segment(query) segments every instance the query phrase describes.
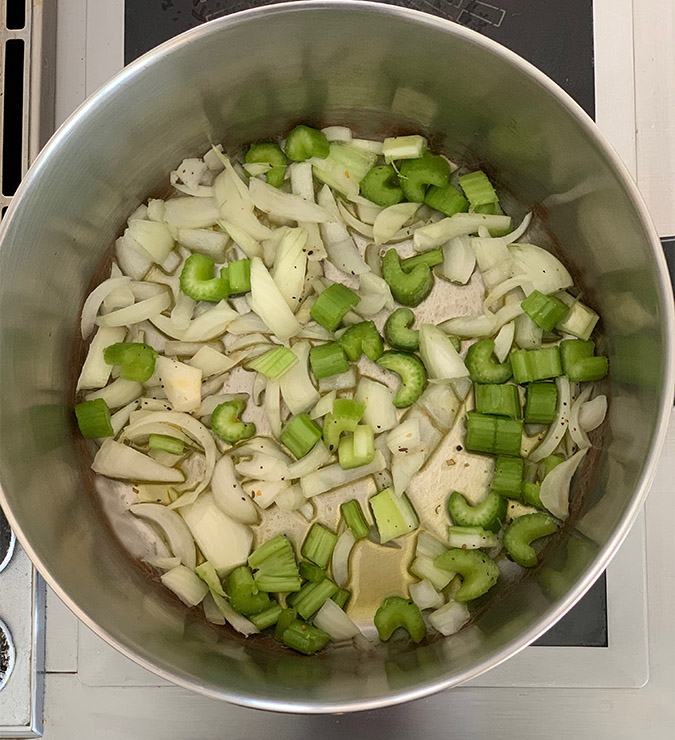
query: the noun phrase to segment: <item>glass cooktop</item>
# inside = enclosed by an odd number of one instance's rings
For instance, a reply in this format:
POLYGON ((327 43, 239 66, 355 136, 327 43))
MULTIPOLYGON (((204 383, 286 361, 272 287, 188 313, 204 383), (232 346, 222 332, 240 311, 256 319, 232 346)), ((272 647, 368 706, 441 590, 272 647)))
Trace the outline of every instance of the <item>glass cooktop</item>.
MULTIPOLYGON (((540 0, 494 0, 487 2, 476 0, 398 0, 395 4, 424 11, 461 24, 498 41, 530 61, 559 84, 593 117, 595 108, 595 96, 593 58, 593 17, 592 0, 568 0, 556 3, 545 3, 540 0)), ((264 5, 273 4, 274 0, 125 0, 125 63, 129 63, 150 49, 176 35, 209 20, 238 11, 264 5)), ((534 644, 542 646, 608 647, 606 580, 604 574, 580 602, 561 620, 534 644)))

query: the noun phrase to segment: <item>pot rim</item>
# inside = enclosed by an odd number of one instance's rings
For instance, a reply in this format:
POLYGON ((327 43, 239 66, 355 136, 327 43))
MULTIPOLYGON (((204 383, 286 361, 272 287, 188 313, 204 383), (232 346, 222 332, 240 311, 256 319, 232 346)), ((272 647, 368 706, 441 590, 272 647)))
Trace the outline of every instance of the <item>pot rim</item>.
POLYGON ((563 617, 586 593, 611 561, 633 524, 646 498, 666 435, 670 412, 670 402, 675 392, 675 308, 666 261, 656 231, 641 194, 622 160, 604 137, 595 123, 573 98, 536 67, 499 43, 459 24, 416 10, 364 0, 297 0, 245 10, 210 21, 169 40, 149 51, 115 75, 77 108, 52 136, 24 177, 0 226, 0 243, 25 193, 48 165, 52 154, 59 146, 115 88, 130 81, 146 68, 158 63, 176 49, 203 37, 220 33, 223 27, 245 23, 260 16, 273 16, 285 13, 342 9, 351 12, 376 13, 399 17, 404 21, 433 27, 462 38, 498 57, 538 83, 558 101, 585 131, 605 157, 633 204, 653 252, 655 276, 660 289, 660 309, 668 342, 665 373, 662 391, 663 401, 655 425, 654 442, 646 458, 635 493, 612 537, 607 541, 593 564, 546 619, 524 633, 515 641, 461 675, 424 683, 412 689, 393 691, 377 698, 321 703, 265 699, 212 689, 194 680, 178 676, 139 656, 101 627, 74 601, 52 576, 49 566, 37 556, 14 516, 0 486, 0 503, 19 541, 47 583, 79 619, 96 634, 135 663, 172 683, 206 696, 246 707, 286 713, 327 714, 379 709, 425 697, 475 678, 522 651, 563 617))

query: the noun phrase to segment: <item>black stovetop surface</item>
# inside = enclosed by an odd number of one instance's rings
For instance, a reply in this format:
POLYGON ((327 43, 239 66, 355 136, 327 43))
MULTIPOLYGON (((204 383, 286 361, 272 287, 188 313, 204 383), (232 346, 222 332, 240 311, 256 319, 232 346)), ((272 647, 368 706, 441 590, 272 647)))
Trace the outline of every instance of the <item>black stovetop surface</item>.
MULTIPOLYGON (((540 0, 492 0, 488 2, 473 0, 395 0, 392 4, 418 9, 459 23, 492 38, 508 47, 540 68, 576 99, 592 117, 595 110, 595 95, 593 57, 593 17, 592 0, 565 0, 561 2, 544 2, 540 0)), ((271 4, 277 0, 125 0, 125 64, 169 38, 209 20, 244 9, 271 4)), ((586 595, 571 611, 534 644, 552 646, 606 647, 608 642, 606 581, 604 573, 586 595)))

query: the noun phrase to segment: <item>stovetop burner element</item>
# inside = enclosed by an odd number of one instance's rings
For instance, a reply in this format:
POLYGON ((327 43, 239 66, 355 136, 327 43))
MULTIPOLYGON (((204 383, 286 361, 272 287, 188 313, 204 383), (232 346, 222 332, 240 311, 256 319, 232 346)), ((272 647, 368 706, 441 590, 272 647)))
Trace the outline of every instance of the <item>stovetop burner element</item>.
POLYGON ((15 650, 10 633, 6 625, 0 619, 0 691, 3 689, 10 677, 15 663, 15 650))

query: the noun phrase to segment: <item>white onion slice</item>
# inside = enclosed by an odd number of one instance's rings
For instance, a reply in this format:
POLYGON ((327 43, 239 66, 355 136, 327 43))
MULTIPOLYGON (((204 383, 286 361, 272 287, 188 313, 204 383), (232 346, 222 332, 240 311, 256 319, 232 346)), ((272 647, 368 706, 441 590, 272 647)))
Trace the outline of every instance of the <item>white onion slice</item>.
POLYGON ((582 429, 586 432, 590 432, 602 424, 605 418, 607 411, 607 397, 604 395, 600 395, 581 405, 579 416, 579 423, 582 429))
POLYGON ((284 342, 299 332, 301 327, 272 277, 260 258, 254 257, 251 261, 251 291, 249 302, 252 309, 264 322, 280 341, 284 342))
POLYGON ((410 597, 420 610, 430 609, 431 608, 436 609, 442 606, 444 602, 443 595, 436 590, 431 582, 426 579, 424 579, 416 583, 413 583, 408 586, 410 597))
POLYGON ((108 295, 119 288, 128 285, 131 281, 131 277, 121 276, 123 277, 110 278, 99 285, 90 293, 85 302, 82 309, 80 326, 82 338, 85 339, 91 334, 96 325, 96 318, 101 305, 108 295))
POLYGON ((469 235, 462 235, 450 239, 448 243, 443 245, 443 256, 444 260, 442 266, 437 268, 439 273, 444 277, 453 282, 460 284, 466 284, 472 276, 476 263, 476 256, 474 251, 471 247, 469 235))
POLYGON ((160 576, 161 583, 172 591, 188 606, 195 606, 200 603, 209 591, 208 587, 194 572, 183 565, 179 565, 160 576))
MULTIPOLYGON (((126 435, 131 435, 141 432, 153 423, 162 422, 177 427, 185 432, 201 446, 204 451, 206 464, 206 470, 204 478, 197 487, 197 494, 203 490, 210 484, 216 460, 217 450, 212 434, 202 423, 189 414, 173 411, 155 412, 149 414, 141 420, 129 426, 125 431, 126 435)), ((182 473, 179 480, 183 480, 182 473)))
POLYGON ((462 359, 446 334, 440 328, 430 324, 422 324, 419 329, 420 349, 420 355, 431 379, 452 379, 469 376, 469 372, 462 359))
POLYGON ((178 558, 183 565, 193 570, 196 565, 196 552, 193 539, 187 526, 180 515, 160 504, 144 503, 130 506, 131 513, 138 517, 151 521, 161 529, 174 556, 178 558))
POLYGON ((349 558, 356 541, 353 533, 351 529, 346 529, 339 537, 333 551, 331 563, 331 570, 334 582, 341 588, 347 583, 349 575, 349 558))
POLYGON ((420 204, 403 202, 384 208, 376 217, 373 227, 373 237, 376 245, 380 245, 390 240, 412 216, 416 213, 419 208, 420 204))
POLYGON ((494 340, 494 353, 500 363, 504 363, 508 356, 514 341, 515 329, 515 324, 513 320, 503 325, 494 340))
POLYGON ((279 218, 289 219, 298 222, 307 222, 324 223, 330 220, 331 216, 325 209, 313 202, 305 199, 300 196, 285 192, 256 178, 252 178, 249 182, 249 190, 251 198, 256 208, 263 212, 279 218))
POLYGON ((143 392, 143 384, 133 381, 126 380, 120 377, 102 389, 86 394, 85 401, 95 400, 100 398, 104 400, 110 409, 117 409, 128 404, 141 396, 143 392))
POLYGON ((279 380, 268 379, 266 384, 264 405, 265 411, 270 427, 273 436, 278 439, 281 434, 282 425, 281 412, 280 385, 279 380))
POLYGON ((157 482, 181 482, 185 479, 183 473, 179 470, 162 465, 146 455, 132 448, 108 438, 103 443, 97 452, 91 466, 93 471, 107 477, 126 480, 157 482))
POLYGON ((359 628, 353 621, 332 599, 328 599, 319 610, 313 620, 314 624, 320 629, 327 633, 333 642, 341 642, 349 640, 359 636, 363 636, 359 628))
POLYGON ((507 245, 517 241, 528 229, 532 219, 532 212, 526 213, 518 227, 508 234, 503 237, 502 238, 507 245))
POLYGON ((470 614, 466 604, 454 601, 450 601, 429 615, 429 621, 432 627, 442 634, 448 636, 456 633, 470 620, 470 614))
POLYGON ((171 296, 169 292, 163 291, 162 293, 124 308, 119 309, 96 319, 96 323, 100 326, 111 327, 116 327, 127 326, 138 323, 156 316, 166 309, 171 305, 171 296))
POLYGON ((569 417, 569 425, 568 429, 570 437, 579 449, 585 449, 591 447, 591 443, 585 431, 581 426, 579 420, 580 410, 584 403, 587 402, 593 389, 589 384, 581 393, 572 404, 569 417))
POLYGON ((341 200, 337 200, 337 204, 339 213, 346 225, 358 233, 367 238, 372 240, 374 237, 372 225, 362 222, 351 213, 341 200))
POLYGON ((534 288, 547 295, 569 288, 574 284, 567 269, 558 259, 545 249, 531 244, 511 244, 509 248, 514 262, 514 276, 523 275, 534 288))
POLYGON ((583 460, 588 450, 583 449, 574 454, 571 458, 556 466, 542 481, 540 491, 540 499, 545 508, 559 519, 566 520, 569 514, 569 496, 572 477, 583 460))
POLYGON ((126 332, 125 328, 99 327, 89 347, 86 358, 78 379, 76 390, 101 388, 107 384, 113 367, 105 362, 103 353, 108 346, 124 341, 126 332))
POLYGON ((548 456, 552 454, 558 445, 562 440, 568 428, 571 403, 571 392, 569 380, 564 376, 559 376, 555 381, 558 393, 558 408, 556 418, 549 428, 546 436, 533 452, 529 455, 529 459, 533 462, 539 462, 548 456))

